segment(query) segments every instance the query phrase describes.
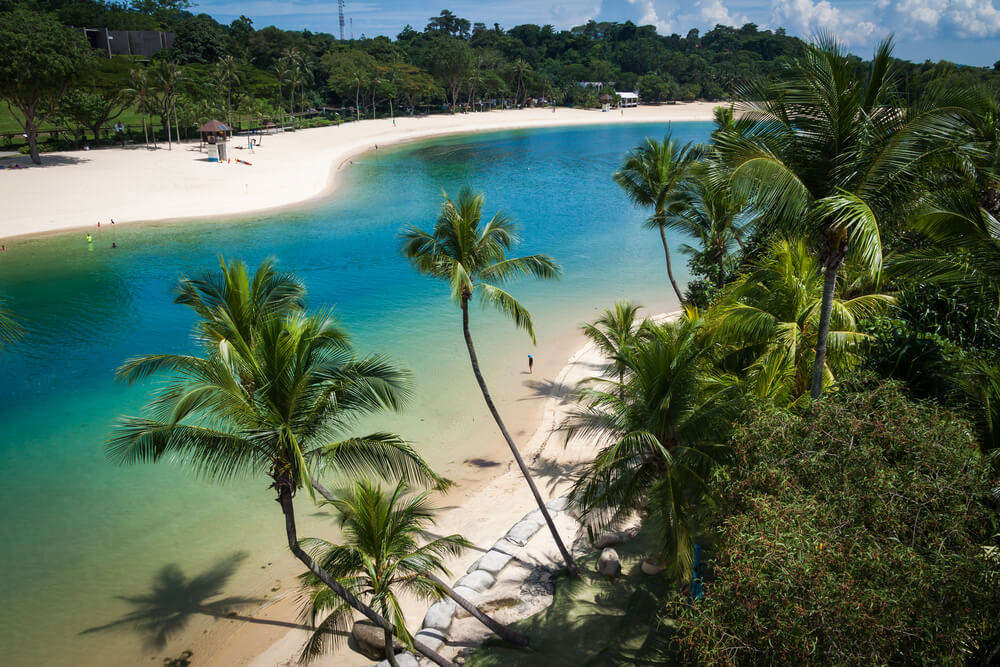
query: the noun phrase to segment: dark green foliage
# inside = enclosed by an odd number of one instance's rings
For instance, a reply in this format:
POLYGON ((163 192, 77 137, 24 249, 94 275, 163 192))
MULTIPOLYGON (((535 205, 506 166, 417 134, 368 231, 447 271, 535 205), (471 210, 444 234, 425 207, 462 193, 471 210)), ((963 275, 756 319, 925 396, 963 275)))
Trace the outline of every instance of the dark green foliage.
POLYGON ((679 600, 669 605, 668 615, 678 617, 675 647, 681 659, 690 663, 868 664, 938 662, 959 662, 1000 630, 999 564, 983 548, 997 542, 996 503, 990 496, 990 483, 968 426, 944 410, 908 400, 896 386, 888 384, 868 392, 834 395, 812 405, 807 415, 762 408, 749 414, 731 439, 733 464, 718 473, 712 484, 722 509, 708 520, 719 529, 708 560, 712 570, 702 600, 692 605, 679 600))

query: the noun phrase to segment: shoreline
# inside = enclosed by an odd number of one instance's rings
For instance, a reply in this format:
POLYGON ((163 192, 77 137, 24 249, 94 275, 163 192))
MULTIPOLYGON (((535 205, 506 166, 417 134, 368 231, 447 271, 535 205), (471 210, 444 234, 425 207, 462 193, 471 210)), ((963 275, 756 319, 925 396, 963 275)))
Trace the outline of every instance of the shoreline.
MULTIPOLYGON (((574 337, 577 346, 556 374, 538 375, 538 383, 550 383, 556 389, 533 411, 535 428, 530 437, 519 446, 547 502, 568 492, 571 471, 592 453, 592 444, 580 438, 565 444, 558 429, 573 405, 568 392, 582 379, 593 375, 604 359, 596 346, 588 341, 579 347, 579 339, 574 337)), ((436 500, 441 507, 433 532, 437 534, 460 533, 475 545, 447 563, 453 579, 457 579, 520 517, 536 508, 520 473, 504 448, 507 461, 497 474, 457 489, 436 500)), ((304 629, 276 628, 279 624, 293 622, 298 616, 299 606, 295 587, 283 587, 280 593, 247 615, 256 621, 212 630, 201 639, 199 664, 222 667, 226 665, 250 665, 256 667, 293 664, 307 633, 304 629)), ((345 644, 316 660, 315 664, 360 667, 376 663, 349 648, 345 644)), ((531 539, 532 560, 559 562, 559 554, 545 529, 531 539)), ((419 628, 428 602, 404 598, 403 605, 408 627, 414 632, 419 628)), ((642 313, 658 322, 667 317, 654 311, 642 313)), ((302 569, 290 556, 286 559, 294 573, 302 569)), ((446 653, 454 654, 462 645, 448 648, 446 653)), ((562 535, 567 544, 573 541, 573 535, 562 535)))
MULTIPOLYGON (((229 142, 233 158, 245 158, 254 165, 207 163, 194 143, 175 144, 175 149, 113 148, 43 154, 43 166, 0 172, 0 197, 8 204, 5 218, 0 219, 0 239, 14 242, 96 228, 96 222, 134 225, 164 222, 188 222, 274 213, 308 204, 331 195, 338 189, 340 171, 350 160, 385 147, 440 137, 548 127, 711 121, 715 103, 694 102, 681 104, 627 109, 624 114, 567 108, 506 110, 463 114, 395 118, 356 121, 340 125, 264 136, 252 155, 236 148, 243 138, 229 142)), ((15 161, 29 164, 26 156, 15 161)))

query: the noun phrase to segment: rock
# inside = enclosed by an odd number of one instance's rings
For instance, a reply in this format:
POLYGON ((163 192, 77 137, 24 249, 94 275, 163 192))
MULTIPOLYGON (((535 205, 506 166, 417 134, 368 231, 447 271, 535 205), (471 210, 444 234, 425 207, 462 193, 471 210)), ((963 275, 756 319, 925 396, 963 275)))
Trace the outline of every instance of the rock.
POLYGON ((446 639, 445 635, 441 632, 437 630, 424 628, 415 635, 415 639, 419 641, 432 650, 438 651, 444 643, 446 639))
POLYGON ((648 557, 642 561, 641 570, 645 575, 654 575, 663 571, 667 567, 660 559, 653 557, 648 557))
POLYGON ((466 575, 456 582, 456 587, 464 587, 469 588, 478 592, 482 592, 489 588, 495 583, 496 579, 492 573, 482 570, 475 570, 466 575))
POLYGON ((526 542, 541 528, 542 523, 524 519, 512 527, 508 532, 504 538, 518 546, 525 546, 526 542))
MULTIPOLYGON (((478 605, 481 595, 480 593, 470 588, 463 586, 456 586, 453 590, 458 595, 467 600, 474 605, 478 605)), ((460 619, 469 617, 470 615, 466 610, 455 603, 455 611, 454 616, 460 619)))
POLYGON ((540 509, 536 509, 529 513, 523 517, 522 521, 531 521, 536 523, 543 524, 545 520, 540 509))
POLYGON ((564 496, 549 501, 545 506, 552 512, 559 512, 565 510, 568 505, 568 497, 564 496))
POLYGON ((468 572, 470 573, 475 570, 479 569, 494 575, 498 574, 509 562, 512 558, 512 555, 493 549, 492 549, 479 559, 469 568, 468 572))
POLYGON ((593 545, 595 548, 602 549, 619 544, 622 541, 619 532, 610 531, 612 532, 606 532, 602 534, 594 541, 593 545))
MULTIPOLYGON (((385 657, 384 645, 384 630, 366 619, 354 623, 351 632, 351 638, 354 644, 353 648, 363 655, 371 659, 377 660, 385 657)), ((394 639, 394 648, 398 651, 405 650, 405 646, 398 639, 394 639)))
MULTIPOLYGON (((395 657, 399 667, 419 667, 419 664, 416 658, 410 653, 406 652, 407 653, 398 653, 395 657)), ((382 662, 378 663, 376 667, 390 667, 390 664, 388 660, 383 660, 382 662)))
POLYGON ((424 617, 422 627, 447 632, 451 625, 456 605, 450 599, 436 602, 429 607, 424 617))
POLYGON ((604 548, 600 555, 597 564, 597 569, 600 574, 609 577, 616 577, 620 575, 622 570, 619 556, 615 550, 610 548, 604 548))

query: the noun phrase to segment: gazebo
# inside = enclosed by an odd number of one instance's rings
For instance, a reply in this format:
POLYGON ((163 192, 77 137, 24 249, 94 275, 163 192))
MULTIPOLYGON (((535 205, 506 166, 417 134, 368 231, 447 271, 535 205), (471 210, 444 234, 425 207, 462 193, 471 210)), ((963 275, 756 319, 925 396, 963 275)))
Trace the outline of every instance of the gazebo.
POLYGON ((232 129, 218 120, 212 119, 197 129, 201 137, 202 144, 208 144, 208 157, 209 161, 226 161, 226 152, 227 132, 231 134, 232 129))

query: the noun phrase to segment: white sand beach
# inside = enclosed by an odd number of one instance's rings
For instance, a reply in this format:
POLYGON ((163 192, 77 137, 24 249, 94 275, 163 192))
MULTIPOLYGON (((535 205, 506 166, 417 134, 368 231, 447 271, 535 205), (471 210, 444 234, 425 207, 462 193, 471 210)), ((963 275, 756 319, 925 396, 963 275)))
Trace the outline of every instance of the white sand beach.
MULTIPOLYGON (((391 144, 439 135, 509 129, 572 125, 711 120, 714 103, 696 102, 682 104, 641 107, 609 112, 572 109, 531 109, 420 117, 371 120, 265 136, 253 153, 246 149, 230 149, 230 156, 249 161, 253 165, 209 163, 198 142, 177 144, 170 150, 161 142, 155 151, 141 146, 44 154, 41 166, 32 165, 27 157, 3 159, 4 166, 19 164, 29 168, 0 170, 0 239, 92 227, 113 219, 118 223, 228 216, 292 205, 329 193, 335 186, 338 169, 353 156, 391 144)), ((236 138, 230 146, 246 145, 246 138, 236 138)))

